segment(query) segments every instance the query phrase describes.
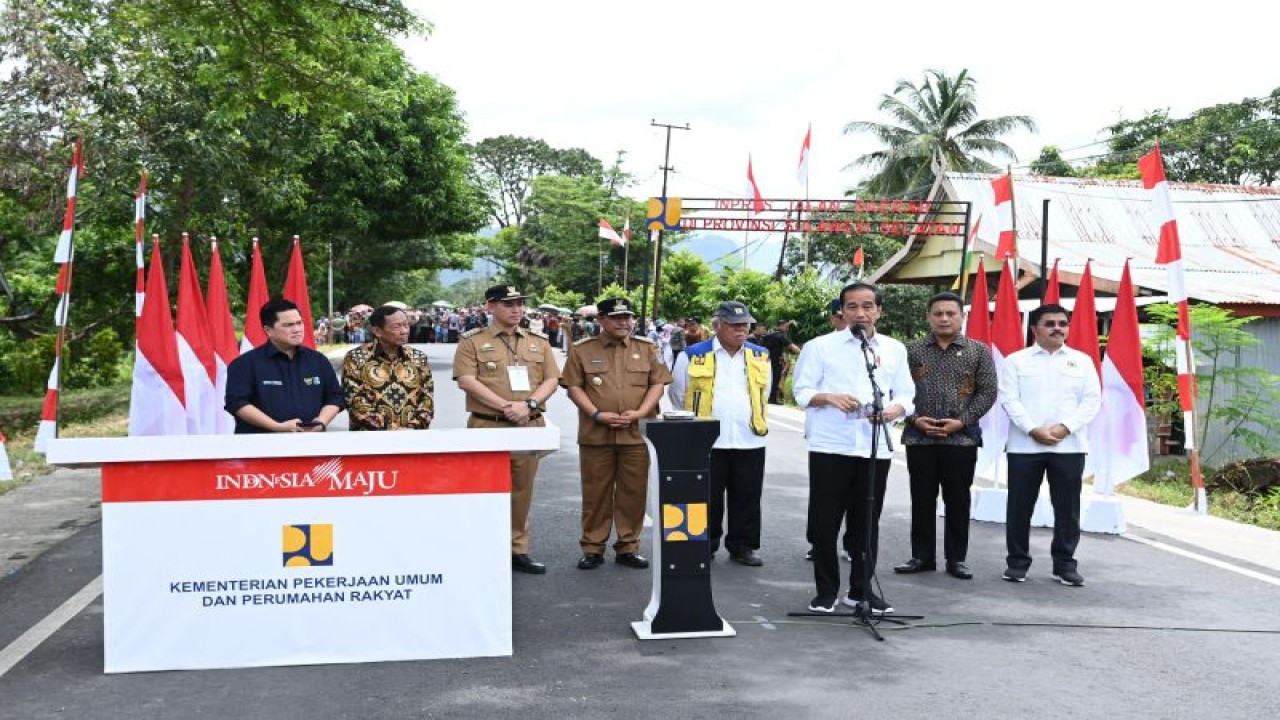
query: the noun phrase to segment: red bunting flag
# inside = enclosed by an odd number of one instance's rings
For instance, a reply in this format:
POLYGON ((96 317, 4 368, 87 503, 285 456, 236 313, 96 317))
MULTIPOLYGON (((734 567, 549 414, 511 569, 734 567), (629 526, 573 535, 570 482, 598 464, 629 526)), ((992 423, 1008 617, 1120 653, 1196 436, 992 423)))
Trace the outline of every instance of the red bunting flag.
POLYGON ((998 240, 996 250, 996 259, 1002 261, 1010 257, 1017 258, 1016 243, 1016 231, 1014 219, 1013 188, 1012 174, 1006 174, 991 181, 993 187, 995 208, 998 220, 998 240))
POLYGON ((135 315, 140 318, 142 314, 145 295, 145 272, 143 244, 144 240, 147 191, 147 174, 144 169, 141 173, 140 183, 135 196, 135 253, 136 269, 135 292, 135 315))
POLYGON ((1096 373, 1101 374, 1101 359, 1099 347, 1098 320, 1096 309, 1095 295, 1090 262, 1087 260, 1071 316, 1071 322, 1065 344, 1091 357, 1096 373))
POLYGON ((269 296, 258 238, 254 237, 252 241, 252 255, 249 286, 247 296, 245 316, 243 326, 244 330, 241 343, 241 353, 246 352, 268 341, 259 317, 259 312, 264 304, 269 300, 269 296))
POLYGON ((184 379, 172 315, 158 236, 153 236, 151 262, 142 314, 139 318, 129 417, 129 436, 178 435, 187 434, 184 379))
POLYGON ((1054 263, 1049 275, 1047 287, 1042 304, 1060 304, 1060 284, 1058 270, 1058 266, 1059 260, 1055 258, 1054 263))
POLYGON ((210 269, 207 283, 206 300, 207 319, 211 342, 215 357, 215 389, 219 404, 215 413, 216 429, 219 434, 230 434, 234 432, 234 418, 224 410, 227 372, 227 367, 239 354, 225 281, 225 277, 216 237, 211 237, 210 269))
POLYGON ((625 246, 626 242, 614 229, 608 221, 604 219, 600 219, 598 225, 598 238, 609 240, 612 245, 625 246))
POLYGON ((1088 427, 1089 447, 1095 476, 1094 487, 1097 492, 1108 495, 1114 487, 1147 471, 1149 466, 1142 351, 1134 289, 1127 259, 1122 276, 1101 370, 1102 406, 1100 413, 1088 427))
POLYGON ((182 233, 183 244, 180 271, 176 328, 180 360, 183 369, 188 435, 217 434, 216 412, 221 411, 222 403, 216 392, 217 366, 208 324, 208 314, 200 287, 197 273, 190 249, 189 233, 182 233))
POLYGON ((292 251, 284 289, 283 297, 292 301, 298 305, 304 325, 304 345, 312 349, 316 347, 313 321, 299 236, 294 235, 292 239, 292 251))
POLYGON ((808 186, 809 178, 809 164, 811 145, 811 125, 810 123, 805 135, 800 152, 799 161, 797 167, 797 184, 808 186))

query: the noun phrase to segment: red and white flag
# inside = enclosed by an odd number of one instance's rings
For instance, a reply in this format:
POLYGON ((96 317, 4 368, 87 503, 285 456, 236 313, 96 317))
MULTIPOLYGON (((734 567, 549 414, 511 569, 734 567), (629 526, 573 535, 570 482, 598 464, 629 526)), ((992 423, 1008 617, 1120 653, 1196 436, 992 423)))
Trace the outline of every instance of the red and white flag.
POLYGON ((852 256, 851 263, 856 272, 856 276, 859 280, 863 277, 865 266, 865 255, 863 247, 860 245, 856 250, 852 256))
POLYGON ((1047 287, 1042 304, 1060 304, 1060 284, 1058 270, 1058 266, 1059 260, 1055 258, 1054 263, 1049 275, 1047 287))
POLYGON ((67 206, 62 230, 55 251, 54 261, 59 267, 55 290, 58 299, 55 310, 54 319, 57 330, 54 349, 54 362, 48 377, 40 421, 33 444, 34 449, 40 453, 46 450, 48 441, 56 438, 61 380, 61 362, 68 318, 74 253, 74 213, 78 178, 84 174, 84 165, 81 140, 77 139, 74 147, 72 162, 67 184, 67 206))
POLYGON ((614 229, 608 221, 604 219, 600 219, 598 225, 598 238, 609 240, 612 245, 625 246, 625 241, 614 229))
POLYGON ((1013 189, 1013 183, 1011 174, 1007 174, 991 181, 994 194, 995 209, 998 220, 998 238, 995 256, 997 260, 1002 261, 1009 257, 1017 258, 1016 241, 1016 230, 1014 222, 1013 189))
POLYGON ((765 203, 759 189, 758 185, 754 176, 752 159, 749 153, 747 176, 748 186, 748 195, 751 202, 752 214, 758 214, 764 211, 765 207, 765 203))
POLYGON ((187 435, 187 420, 185 406, 185 385, 160 249, 159 237, 153 236, 153 246, 143 311, 139 319, 129 418, 129 436, 187 435))
POLYGON ((182 233, 183 244, 179 283, 176 330, 179 356, 183 372, 188 435, 218 434, 216 412, 220 411, 223 403, 216 393, 217 367, 208 325, 208 314, 202 295, 194 262, 191 254, 188 233, 182 233))
POLYGON ((1088 426, 1087 434, 1094 477, 1094 492, 1110 494, 1114 487, 1147 471, 1149 464, 1142 353, 1134 290, 1127 260, 1122 275, 1104 358, 1101 365, 1102 407, 1097 417, 1088 426))
POLYGON ((269 300, 269 296, 258 238, 254 237, 252 241, 252 255, 250 277, 243 328, 244 330, 241 342, 241 354, 267 342, 267 338, 259 317, 259 313, 263 305, 269 300))
POLYGON ((1071 322, 1066 341, 1066 345, 1087 355, 1091 358, 1096 373, 1101 373, 1101 359, 1099 345, 1098 323, 1094 287, 1091 270, 1091 263, 1087 260, 1071 316, 1071 322))
POLYGON ((313 320, 299 236, 294 235, 292 239, 292 251, 283 293, 283 297, 294 302, 299 308, 304 326, 304 346, 315 350, 316 345, 313 320))
MULTIPOLYGON (((1015 271, 1012 260, 1005 260, 1002 265, 991 329, 991 347, 994 366, 998 377, 1006 357, 1026 346, 1014 277, 1015 271)), ((978 472, 994 479, 996 465, 1004 452, 1009 432, 1009 418, 998 401, 979 423, 983 433, 983 446, 980 450, 978 460, 978 472)), ((976 309, 976 293, 974 306, 976 309)))
POLYGON ((1152 191, 1152 218, 1160 227, 1156 263, 1166 265, 1168 276, 1168 293, 1170 301, 1178 305, 1178 320, 1174 346, 1178 379, 1179 399, 1184 418, 1185 449, 1190 452, 1190 473, 1197 497, 1197 508, 1202 514, 1207 513, 1206 496, 1198 460, 1195 443, 1196 435, 1195 411, 1197 393, 1188 301, 1179 234, 1159 147, 1157 143, 1151 152, 1141 157, 1138 164, 1144 187, 1152 191))
POLYGON ((990 348, 992 347, 991 335, 990 304, 986 279, 986 273, 983 260, 980 255, 977 260, 977 270, 974 281, 975 285, 969 312, 966 317, 964 332, 965 336, 990 348))
POLYGON ((234 417, 224 410, 226 386, 227 367, 239 354, 225 281, 225 277, 216 238, 212 236, 210 264, 206 295, 207 321, 215 357, 215 390, 219 403, 215 416, 217 434, 232 434, 234 430, 234 417))
POLYGON ((143 244, 144 240, 147 191, 147 174, 144 169, 141 173, 140 183, 135 196, 135 249, 136 271, 135 294, 135 315, 140 318, 142 314, 145 295, 145 270, 143 244))
POLYGON ((807 187, 809 179, 809 165, 811 145, 811 123, 805 135, 800 152, 799 161, 797 167, 797 183, 807 187))

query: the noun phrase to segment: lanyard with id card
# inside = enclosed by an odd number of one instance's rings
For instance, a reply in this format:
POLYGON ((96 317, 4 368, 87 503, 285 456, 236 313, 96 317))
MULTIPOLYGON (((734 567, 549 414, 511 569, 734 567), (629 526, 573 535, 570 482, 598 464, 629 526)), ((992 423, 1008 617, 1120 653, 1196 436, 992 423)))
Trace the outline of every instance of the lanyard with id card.
POLYGON ((507 371, 511 392, 532 392, 527 366, 520 364, 517 350, 519 339, 517 338, 517 347, 513 347, 502 334, 499 337, 508 351, 510 361, 514 364, 507 366, 507 371))

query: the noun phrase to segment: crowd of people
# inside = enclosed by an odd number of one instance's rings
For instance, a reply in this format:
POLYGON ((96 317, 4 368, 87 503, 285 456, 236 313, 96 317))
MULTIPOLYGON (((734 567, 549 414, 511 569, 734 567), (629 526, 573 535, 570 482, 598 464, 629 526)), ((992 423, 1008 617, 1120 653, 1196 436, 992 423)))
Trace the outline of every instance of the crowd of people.
MULTIPOLYGON (((259 313, 269 342, 233 361, 228 371, 226 406, 241 433, 322 431, 344 407, 352 430, 428 429, 435 414, 432 373, 426 357, 412 342, 457 342, 452 377, 466 396, 467 428, 542 427, 547 404, 561 387, 577 409, 582 500, 579 569, 599 568, 611 538, 616 563, 637 569, 650 566, 638 549, 650 465, 639 422, 656 416, 664 392, 675 408, 721 423, 711 454, 707 535, 713 557, 723 545, 731 562, 760 568, 762 506, 770 403, 779 402, 785 360, 797 351, 792 397, 805 413, 810 493, 806 527, 816 591, 808 610, 828 614, 842 604, 868 614, 893 612, 874 584, 880 516, 894 447, 889 425, 901 422, 912 497, 911 556, 893 571, 912 574, 937 570, 935 505, 940 491, 947 506, 942 547, 946 573, 960 580, 974 578, 967 564, 970 489, 982 436, 980 420, 998 404, 1009 417, 1007 556, 1003 579, 1023 583, 1032 562, 1028 528, 1040 486, 1047 477, 1055 516, 1051 575, 1064 585, 1084 585, 1075 556, 1079 535, 1079 496, 1087 447, 1083 430, 1100 408, 1100 384, 1089 357, 1064 345, 1070 315, 1059 305, 1042 305, 1029 315, 1034 344, 1007 357, 998 376, 988 348, 963 336, 964 300, 949 291, 932 296, 925 311, 930 334, 908 345, 876 331, 885 303, 878 286, 859 281, 846 286, 827 308, 833 330, 796 348, 784 320, 768 333, 743 302, 728 300, 717 305, 708 328, 697 317, 653 322, 638 332, 635 309, 625 297, 602 300, 594 316, 527 313, 525 295, 512 286, 491 287, 483 307, 423 310, 385 306, 368 311, 359 325, 373 336, 347 353, 340 382, 325 356, 302 345, 301 315, 293 302, 273 298, 259 313), (850 561, 847 583, 841 577, 840 556, 850 561), (563 371, 556 348, 564 351, 563 371)), ((511 551, 513 571, 542 575, 548 567, 533 557, 529 513, 539 461, 537 455, 511 455, 511 551)))

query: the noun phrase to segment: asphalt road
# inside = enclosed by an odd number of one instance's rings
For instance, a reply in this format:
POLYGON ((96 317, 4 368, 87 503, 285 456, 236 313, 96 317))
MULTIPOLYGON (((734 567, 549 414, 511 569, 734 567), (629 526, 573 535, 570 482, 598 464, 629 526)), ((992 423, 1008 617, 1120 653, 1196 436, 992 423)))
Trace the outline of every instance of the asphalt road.
MULTIPOLYGON (((739 632, 734 638, 638 642, 629 627, 647 603, 650 575, 609 562, 596 571, 576 570, 579 505, 574 409, 561 392, 551 402, 550 419, 563 428, 563 450, 543 460, 533 505, 533 554, 551 565, 547 576, 514 576, 514 657, 502 658, 106 675, 102 669, 102 606, 100 596, 0 678, 0 718, 432 718, 975 717, 1253 718, 1274 716, 1280 697, 1274 669, 1280 664, 1280 587, 1115 536, 1085 536, 1077 554, 1088 586, 1069 589, 1050 580, 1048 550, 1050 530, 1033 530, 1034 567, 1026 584, 1003 583, 1003 525, 973 524, 969 560, 978 577, 966 583, 941 573, 895 577, 889 567, 908 556, 909 509, 905 467, 895 462, 882 525, 880 577, 883 592, 900 613, 924 614, 925 619, 904 627, 881 624, 887 641, 876 643, 866 631, 838 618, 787 618, 813 595, 812 566, 803 560, 807 477, 802 428, 793 421, 775 420, 768 451, 761 569, 716 561, 713 578, 717 607, 739 632)), ((101 573, 100 526, 95 521, 0 582, 0 649, 8 645, 101 573)), ((430 347, 437 378, 438 427, 462 426, 461 398, 450 378, 451 347, 430 347)))

